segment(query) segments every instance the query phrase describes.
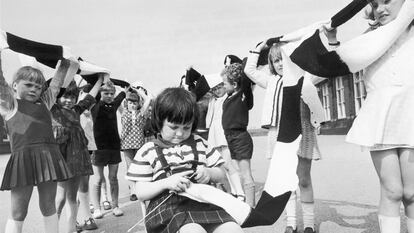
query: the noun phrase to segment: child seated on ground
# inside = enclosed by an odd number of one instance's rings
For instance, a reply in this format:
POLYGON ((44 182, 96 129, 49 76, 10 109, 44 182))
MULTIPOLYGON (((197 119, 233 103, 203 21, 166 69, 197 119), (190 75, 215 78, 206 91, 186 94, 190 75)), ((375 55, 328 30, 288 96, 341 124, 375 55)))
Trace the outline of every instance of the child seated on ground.
POLYGON ((226 177, 222 166, 224 162, 217 150, 208 148, 206 141, 200 137, 192 134, 197 125, 198 113, 196 102, 191 93, 181 88, 167 88, 157 96, 154 102, 152 117, 152 124, 157 135, 156 139, 143 145, 138 151, 127 173, 127 180, 136 181, 136 195, 141 201, 150 200, 147 210, 148 215, 145 219, 147 232, 189 232, 193 233, 202 232, 243 232, 241 228, 229 214, 220 207, 212 204, 202 203, 183 196, 172 194, 170 197, 170 193, 182 192, 190 186, 192 182, 204 184, 219 182, 226 177))

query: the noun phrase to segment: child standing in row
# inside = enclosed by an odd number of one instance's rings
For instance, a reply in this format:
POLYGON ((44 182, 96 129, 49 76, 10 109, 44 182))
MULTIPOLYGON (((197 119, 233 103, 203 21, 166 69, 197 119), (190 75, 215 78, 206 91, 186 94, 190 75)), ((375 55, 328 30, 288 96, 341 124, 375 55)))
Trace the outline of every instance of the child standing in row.
POLYGON ((192 181, 205 184, 212 182, 220 182, 225 176, 221 166, 224 162, 217 151, 207 146, 206 141, 199 136, 191 134, 196 129, 198 118, 198 112, 195 99, 191 93, 181 88, 167 88, 155 99, 153 107, 152 123, 157 134, 157 139, 153 142, 146 143, 137 153, 128 171, 127 179, 137 181, 136 186, 137 195, 140 200, 150 200, 147 210, 150 215, 146 217, 146 229, 148 233, 159 232, 170 232, 193 233, 212 232, 216 233, 227 232, 243 232, 241 228, 230 215, 221 208, 211 204, 198 202, 180 195, 173 195, 164 201, 172 192, 183 192, 191 183, 189 176, 193 176, 192 181), (159 208, 160 202, 164 202, 159 208))
POLYGON ((239 173, 235 167, 233 163, 224 133, 222 122, 223 106, 224 101, 226 98, 226 91, 224 87, 224 83, 220 83, 211 89, 212 95, 209 102, 208 109, 206 117, 206 125, 209 130, 208 133, 208 142, 211 147, 217 149, 220 153, 225 161, 226 175, 229 181, 230 189, 231 194, 240 199, 245 201, 245 197, 241 182, 239 173))
POLYGON ((246 197, 246 203, 253 207, 255 204, 255 185, 251 170, 250 162, 253 152, 253 142, 251 136, 247 131, 247 127, 249 119, 249 111, 253 106, 253 96, 250 83, 243 71, 242 64, 238 63, 234 63, 225 67, 221 73, 226 91, 228 95, 223 104, 222 124, 232 159, 236 160, 241 174, 243 186, 246 197))
MULTIPOLYGON (((139 87, 135 90, 129 91, 126 96, 125 107, 122 111, 121 116, 122 131, 121 134, 121 148, 123 151, 125 160, 127 167, 127 171, 130 166, 138 149, 141 148, 144 143, 144 128, 146 120, 149 118, 148 112, 148 108, 151 101, 151 98, 147 95, 143 89, 139 87)), ((130 194, 130 201, 136 201, 137 199, 135 192, 135 182, 130 182, 129 186, 130 194)))
MULTIPOLYGON (((311 169, 312 159, 316 160, 320 159, 320 152, 317 142, 315 129, 323 119, 313 117, 316 116, 323 116, 323 109, 318 96, 317 91, 309 79, 304 79, 302 89, 302 98, 300 102, 300 116, 302 137, 298 154, 297 174, 299 178, 300 197, 303 211, 304 233, 314 233, 314 206, 313 189, 311 177, 311 169), (315 104, 305 104, 304 99, 309 103, 315 104), (311 125, 311 111, 313 116, 311 125)), ((269 128, 267 157, 277 156, 278 151, 273 149, 277 139, 277 135, 279 124, 279 120, 284 96, 283 93, 283 73, 282 56, 280 48, 280 44, 274 44, 270 49, 268 57, 268 61, 269 71, 258 69, 257 67, 259 55, 263 50, 268 48, 264 42, 256 47, 250 54, 246 63, 245 72, 248 77, 258 85, 266 90, 262 119, 262 128, 269 128)), ((296 207, 297 197, 296 192, 293 192, 286 206, 287 225, 285 233, 297 233, 297 224, 296 207)))
POLYGON ((97 149, 92 156, 92 161, 94 172, 95 181, 93 186, 92 195, 92 199, 94 207, 94 212, 93 216, 98 219, 104 217, 100 207, 100 201, 101 185, 104 178, 103 168, 108 165, 108 178, 110 186, 110 191, 112 203, 112 213, 116 216, 122 216, 123 214, 122 210, 118 207, 118 200, 119 190, 117 174, 118 172, 118 166, 121 161, 120 150, 120 139, 118 133, 117 118, 116 113, 118 108, 121 104, 126 95, 124 91, 120 92, 115 98, 115 86, 111 81, 107 81, 100 89, 101 98, 91 110, 94 125, 93 126, 95 140, 97 149))
POLYGON ((56 201, 58 218, 59 217, 67 199, 68 202, 68 226, 67 231, 72 232, 76 231, 76 220, 78 209, 77 198, 77 194, 79 187, 81 177, 92 175, 93 173, 90 157, 87 146, 87 139, 80 123, 80 114, 91 107, 95 102, 95 98, 102 83, 102 76, 96 83, 88 95, 77 103, 77 99, 79 94, 78 88, 74 81, 68 86, 63 94, 58 100, 51 110, 53 119, 53 129, 55 137, 59 144, 60 150, 67 163, 68 166, 74 176, 68 180, 58 183, 56 201))
MULTIPOLYGON (((80 223, 78 226, 78 230, 93 230, 98 228, 97 224, 92 217, 90 208, 91 206, 89 192, 89 181, 90 176, 82 176, 80 180, 78 195, 79 204, 78 221, 80 223)), ((90 159, 96 148, 95 140, 93 133, 93 122, 90 110, 93 106, 93 104, 90 108, 85 110, 80 116, 80 122, 81 126, 84 131, 85 136, 87 140, 87 147, 90 159)), ((84 96, 88 95, 92 88, 91 83, 81 87, 81 92, 79 98, 83 99, 84 96)))
POLYGON ((27 214, 29 204, 34 186, 37 186, 39 197, 39 206, 43 216, 45 233, 55 233, 59 231, 55 202, 57 182, 71 178, 72 175, 63 158, 53 135, 51 114, 49 110, 55 103, 56 97, 60 90, 66 76, 73 77, 79 66, 76 61, 61 60, 48 89, 43 90, 45 79, 41 71, 35 68, 27 66, 20 68, 14 76, 12 86, 8 85, 0 70, 0 112, 6 121, 7 128, 10 136, 12 153, 4 173, 1 190, 11 190, 11 218, 7 221, 5 232, 10 233, 22 232, 22 226, 27 214))

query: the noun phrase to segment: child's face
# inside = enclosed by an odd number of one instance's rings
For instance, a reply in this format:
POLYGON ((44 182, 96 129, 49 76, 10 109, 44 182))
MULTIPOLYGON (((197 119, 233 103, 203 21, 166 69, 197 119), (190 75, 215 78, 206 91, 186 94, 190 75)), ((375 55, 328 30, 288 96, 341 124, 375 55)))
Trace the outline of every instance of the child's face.
POLYGON ((236 88, 236 84, 234 84, 230 83, 227 77, 225 76, 221 77, 223 78, 223 86, 225 90, 226 93, 230 94, 234 92, 236 88))
POLYGON ((19 99, 23 99, 31 102, 35 102, 39 99, 42 92, 43 86, 40 84, 35 82, 24 80, 20 80, 20 81, 13 83, 13 88, 17 94, 17 98, 19 99))
POLYGON ((166 118, 166 120, 164 120, 163 126, 160 132, 161 136, 164 140, 174 144, 178 144, 190 137, 193 123, 192 122, 188 124, 178 124, 169 122, 166 118))
POLYGON ((114 99, 114 95, 115 93, 111 91, 101 91, 101 100, 106 103, 112 103, 114 99))
POLYGON ((217 97, 221 97, 224 96, 225 92, 226 94, 226 89, 224 87, 224 83, 221 83, 219 84, 212 89, 213 94, 217 97))
POLYGON ((404 1, 405 0, 376 0, 371 3, 373 10, 374 17, 378 20, 378 22, 382 25, 384 25, 390 22, 396 18, 404 1))
POLYGON ((277 73, 278 74, 281 76, 283 76, 283 66, 282 59, 280 57, 276 57, 272 59, 272 64, 274 68, 274 69, 277 73))
POLYGON ((74 106, 76 102, 76 98, 73 96, 63 96, 59 98, 59 103, 61 106, 62 107, 66 109, 72 109, 74 106))
POLYGON ((137 110, 138 108, 139 103, 138 101, 134 101, 128 100, 127 105, 129 110, 137 110))

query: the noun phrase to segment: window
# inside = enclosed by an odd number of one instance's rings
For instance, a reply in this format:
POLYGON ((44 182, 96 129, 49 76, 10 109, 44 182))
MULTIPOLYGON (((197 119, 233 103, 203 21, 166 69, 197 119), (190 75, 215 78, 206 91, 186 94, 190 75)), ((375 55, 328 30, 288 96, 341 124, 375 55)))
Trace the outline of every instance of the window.
POLYGON ((337 109, 337 113, 338 119, 344 118, 346 117, 345 106, 345 95, 344 90, 343 79, 342 77, 338 77, 336 78, 335 78, 336 96, 337 109))
POLYGON ((362 104, 366 97, 366 91, 364 83, 362 78, 363 76, 363 72, 361 71, 359 72, 358 72, 353 75, 354 81, 354 87, 355 105, 355 110, 356 114, 357 114, 362 106, 362 104))
POLYGON ((325 119, 326 120, 331 120, 330 100, 329 91, 328 82, 327 82, 321 86, 322 92, 322 104, 324 109, 325 119))

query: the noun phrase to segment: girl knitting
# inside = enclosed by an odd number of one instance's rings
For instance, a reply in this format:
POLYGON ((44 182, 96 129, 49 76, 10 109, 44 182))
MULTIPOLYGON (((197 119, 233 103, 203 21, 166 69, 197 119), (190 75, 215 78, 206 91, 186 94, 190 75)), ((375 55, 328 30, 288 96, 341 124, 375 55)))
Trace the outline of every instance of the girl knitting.
POLYGON ((92 175, 93 173, 90 157, 87 146, 87 139, 80 123, 80 114, 91 107, 95 102, 95 98, 102 83, 103 79, 102 76, 95 84, 91 91, 81 100, 76 104, 78 96, 78 86, 73 82, 68 86, 63 94, 58 100, 51 110, 53 119, 53 129, 55 133, 55 137, 58 142, 62 154, 65 159, 70 170, 74 176, 68 180, 58 183, 56 202, 57 208, 57 213, 59 217, 67 199, 68 202, 68 226, 67 231, 72 232, 76 231, 76 220, 78 208, 77 199, 77 194, 79 187, 81 177, 92 175))
MULTIPOLYGON (((130 91, 127 94, 125 104, 125 109, 123 109, 121 117, 122 130, 121 135, 121 148, 123 151, 126 164, 128 169, 137 151, 144 143, 144 126, 146 121, 149 117, 148 113, 148 109, 151 99, 145 92, 142 88, 137 88, 136 90, 130 91)), ((130 192, 130 200, 134 201, 138 200, 135 194, 135 182, 131 182, 129 186, 130 192)))
POLYGON ((221 166, 224 162, 218 152, 209 148, 204 140, 199 136, 191 134, 197 126, 198 112, 195 99, 191 93, 181 88, 167 88, 157 96, 154 102, 152 118, 153 127, 157 134, 157 139, 153 142, 146 143, 137 153, 128 171, 127 179, 136 181, 136 194, 140 200, 150 200, 147 210, 146 223, 147 232, 187 232, 191 233, 204 232, 243 232, 240 227, 229 214, 219 207, 211 204, 202 203, 179 195, 173 195, 163 203, 161 207, 155 208, 173 192, 181 192, 191 185, 190 176, 194 177, 192 181, 205 184, 212 182, 220 182, 225 176, 221 166))
MULTIPOLYGON (((300 197, 303 210, 304 233, 314 233, 314 207, 313 190, 310 172, 312 161, 320 159, 320 153, 316 137, 315 128, 324 118, 311 121, 311 111, 313 116, 323 116, 323 109, 315 88, 307 77, 303 82, 302 91, 302 98, 300 102, 300 118, 302 134, 302 138, 300 146, 298 149, 298 157, 297 174, 299 178, 300 197)), ((244 70, 247 76, 254 82, 266 90, 262 119, 262 127, 269 129, 268 136, 268 142, 267 157, 277 156, 278 151, 274 150, 274 146, 276 142, 278 129, 279 119, 283 103, 282 99, 287 97, 283 95, 283 70, 281 50, 279 44, 274 44, 270 49, 268 57, 269 71, 257 68, 260 51, 268 48, 266 43, 261 43, 250 53, 244 70)), ((293 192, 289 201, 286 206, 287 224, 285 233, 292 233, 297 232, 296 213, 296 192, 293 192)))
POLYGON ((63 181, 72 177, 71 173, 64 160, 53 136, 51 115, 49 109, 53 106, 66 76, 72 78, 78 68, 77 61, 61 60, 58 66, 56 73, 51 82, 48 89, 43 90, 45 79, 41 71, 35 68, 26 66, 19 69, 13 78, 12 86, 9 86, 0 70, 0 114, 4 117, 10 135, 12 152, 4 173, 1 190, 11 190, 11 217, 7 222, 5 232, 9 233, 22 232, 22 228, 28 209, 33 187, 36 186, 39 194, 39 205, 43 216, 45 233, 55 233, 59 231, 55 203, 57 181, 63 181))

